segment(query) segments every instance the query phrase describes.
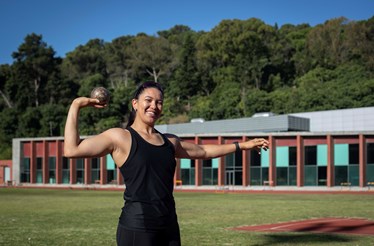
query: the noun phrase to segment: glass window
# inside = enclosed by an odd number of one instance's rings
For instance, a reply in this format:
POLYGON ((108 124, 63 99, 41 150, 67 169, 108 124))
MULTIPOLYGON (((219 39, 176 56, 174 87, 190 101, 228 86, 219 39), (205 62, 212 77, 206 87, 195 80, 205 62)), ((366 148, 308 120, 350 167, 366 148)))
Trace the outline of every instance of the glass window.
POLYGON ((225 156, 225 162, 226 170, 229 169, 233 169, 235 165, 235 153, 232 153, 225 156))
POLYGON ((374 164, 374 143, 367 143, 367 164, 374 164))
POLYGON ((350 182, 352 186, 359 186, 359 165, 350 165, 348 168, 349 178, 349 182, 350 182))
POLYGON ((106 156, 106 166, 107 170, 115 170, 116 168, 115 162, 114 161, 111 155, 109 154, 107 155, 106 156))
POLYGON ((347 144, 335 144, 334 147, 334 164, 337 165, 348 165, 349 163, 349 145, 347 144))
POLYGON ((212 160, 210 159, 208 160, 203 160, 202 162, 202 166, 205 167, 210 167, 211 169, 212 165, 212 160))
POLYGON ((91 183, 96 183, 100 182, 100 158, 92 158, 91 161, 91 183))
POLYGON ((259 151, 253 150, 251 150, 250 155, 250 165, 253 166, 261 166, 261 155, 257 152, 259 151))
POLYGON ((49 173, 49 183, 54 184, 52 183, 56 183, 56 157, 48 157, 49 173))
POLYGON ((287 185, 288 185, 288 168, 286 167, 277 167, 276 170, 277 175, 276 178, 276 185, 282 186, 287 185))
POLYGON ((262 169, 261 167, 262 179, 262 183, 265 181, 269 181, 269 168, 267 167, 263 167, 262 169))
POLYGON ((253 185, 262 185, 261 171, 261 167, 251 167, 250 170, 250 184, 253 185))
POLYGON ((335 166, 335 186, 339 186, 342 184, 340 183, 344 183, 348 182, 348 167, 346 166, 335 166))
POLYGON ((76 160, 76 172, 77 184, 83 184, 85 182, 84 177, 84 159, 80 158, 76 160))
POLYGON ((296 166, 297 164, 297 148, 292 146, 293 147, 289 147, 289 165, 292 166, 296 166))
POLYGON ((317 146, 305 146, 305 154, 304 152, 305 160, 305 165, 316 165, 317 163, 317 146))
POLYGON ((203 167, 202 168, 202 184, 205 185, 217 185, 218 183, 218 160, 217 158, 215 159, 203 160, 202 163, 203 167))
POLYGON ((281 147, 276 147, 276 167, 288 167, 289 165, 289 150, 288 146, 279 146, 281 147))
POLYGON ((191 168, 189 169, 181 169, 181 176, 182 184, 185 185, 195 185, 195 168, 191 168))
POLYGON ((62 169, 69 169, 69 159, 65 157, 62 157, 62 169))
POLYGON ((65 184, 69 184, 70 182, 70 159, 65 157, 63 157, 62 160, 62 183, 65 184))
POLYGON ((359 164, 359 144, 349 144, 349 162, 350 166, 352 164, 359 164))
POLYGON ((316 186, 317 184, 317 166, 309 165, 304 167, 304 185, 307 186, 316 186))
POLYGON ((269 151, 263 150, 265 149, 261 149, 261 166, 264 167, 269 167, 269 151))
POLYGON ((292 166, 290 167, 289 168, 289 185, 293 186, 297 185, 297 170, 296 166, 292 166))
POLYGON ((43 183, 43 158, 41 157, 37 157, 36 160, 36 183, 43 183))
POLYGON ((328 153, 327 149, 327 145, 325 144, 320 144, 322 145, 317 145, 317 165, 320 166, 327 166, 327 153, 328 153))
POLYGON ((325 166, 318 166, 318 185, 321 186, 326 186, 327 184, 327 167, 325 166))
POLYGON ((20 172, 21 176, 20 178, 20 182, 25 183, 29 183, 30 181, 30 158, 26 157, 24 158, 23 158, 21 167, 19 168, 21 169, 20 172))
POLYGON ((369 182, 374 182, 374 164, 368 164, 366 168, 366 181, 369 182))

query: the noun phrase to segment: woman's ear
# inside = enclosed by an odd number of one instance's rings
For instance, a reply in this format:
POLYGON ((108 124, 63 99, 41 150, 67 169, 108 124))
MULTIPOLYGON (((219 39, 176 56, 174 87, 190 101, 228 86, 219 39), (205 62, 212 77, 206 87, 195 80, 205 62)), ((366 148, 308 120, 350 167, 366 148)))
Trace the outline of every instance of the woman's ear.
POLYGON ((136 113, 137 110, 137 102, 139 102, 135 99, 132 99, 132 107, 136 113))

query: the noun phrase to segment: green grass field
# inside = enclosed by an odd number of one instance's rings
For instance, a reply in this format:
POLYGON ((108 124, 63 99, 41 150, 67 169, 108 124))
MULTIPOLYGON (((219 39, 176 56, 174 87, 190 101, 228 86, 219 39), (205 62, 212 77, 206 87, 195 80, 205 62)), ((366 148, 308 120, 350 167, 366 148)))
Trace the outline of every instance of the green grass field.
MULTIPOLYGON (((329 234, 295 233, 266 233, 233 231, 226 228, 244 225, 252 225, 324 217, 356 217, 374 219, 374 195, 328 194, 272 194, 188 193, 176 192, 175 195, 183 245, 254 245, 258 246, 275 245, 374 245, 374 236, 360 236, 329 234)), ((109 245, 115 245, 115 234, 120 210, 123 204, 121 191, 65 190, 31 189, 23 189, 5 188, 0 190, 0 245, 109 245)))

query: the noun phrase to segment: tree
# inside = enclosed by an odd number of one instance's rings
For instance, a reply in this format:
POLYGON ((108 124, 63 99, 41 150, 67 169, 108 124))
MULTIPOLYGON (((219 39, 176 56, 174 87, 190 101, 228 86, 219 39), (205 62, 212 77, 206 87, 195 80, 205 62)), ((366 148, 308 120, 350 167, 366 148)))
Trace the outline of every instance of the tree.
POLYGON ((6 90, 6 84, 9 79, 11 76, 11 67, 8 65, 1 65, 0 68, 0 95, 6 107, 11 108, 13 107, 12 103, 6 90))
MULTIPOLYGON (((24 43, 19 46, 18 51, 13 53, 12 56, 15 60, 16 58, 15 66, 19 72, 23 74, 26 81, 20 81, 20 83, 25 83, 25 87, 33 90, 33 95, 28 95, 33 98, 35 106, 39 106, 41 100, 46 99, 41 95, 44 95, 44 90, 48 82, 48 80, 56 69, 56 60, 54 57, 55 53, 53 49, 46 44, 46 43, 42 41, 42 36, 34 34, 27 35, 24 43)), ((21 90, 25 88, 20 87, 21 90)), ((26 93, 23 90, 22 93, 26 93)))
POLYGON ((92 39, 87 42, 87 44, 78 46, 74 51, 68 53, 62 64, 62 71, 65 76, 69 79, 73 81, 79 82, 83 79, 89 76, 96 74, 100 74, 106 78, 107 76, 107 71, 105 57, 105 41, 98 39, 92 39))
POLYGON ((157 83, 161 75, 169 75, 174 67, 176 62, 175 57, 175 52, 173 48, 170 44, 165 38, 159 37, 160 38, 155 37, 142 35, 139 35, 133 39, 130 45, 130 63, 133 69, 135 69, 142 74, 146 73, 149 76, 153 79, 157 83))
POLYGON ((107 72, 109 76, 110 84, 111 88, 118 88, 123 83, 127 88, 131 79, 131 69, 129 60, 130 60, 129 52, 128 48, 132 38, 131 36, 124 36, 113 40, 112 42, 106 45, 106 62, 107 72))

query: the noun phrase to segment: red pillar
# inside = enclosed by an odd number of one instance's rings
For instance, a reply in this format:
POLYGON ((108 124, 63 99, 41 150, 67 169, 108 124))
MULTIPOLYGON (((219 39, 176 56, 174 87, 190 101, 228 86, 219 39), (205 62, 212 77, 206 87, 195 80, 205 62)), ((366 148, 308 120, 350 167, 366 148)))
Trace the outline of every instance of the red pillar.
MULTIPOLYGON (((219 157, 218 175, 218 186, 223 186, 225 183, 225 164, 224 157, 219 157)), ((218 144, 223 144, 223 140, 224 141, 222 136, 218 136, 218 144)))
POLYGON ((359 138, 359 183, 360 187, 365 187, 366 185, 366 140, 364 135, 360 133, 359 138))
POLYGON ((106 156, 102 156, 104 157, 100 157, 100 183, 101 185, 106 184, 107 184, 107 173, 106 160, 106 156))
POLYGON ((327 176, 327 187, 331 187, 334 186, 334 145, 333 138, 331 135, 327 135, 327 145, 328 151, 327 176))
POLYGON ((116 168, 117 172, 117 184, 119 185, 123 185, 124 183, 124 181, 121 173, 119 168, 116 168))
POLYGON ((276 171, 275 154, 276 148, 275 143, 275 139, 273 136, 269 136, 269 144, 270 142, 269 151, 269 186, 276 186, 276 171))
POLYGON ((176 166, 174 176, 174 183, 176 186, 177 180, 179 180, 177 181, 181 180, 181 174, 180 163, 180 159, 178 159, 180 158, 176 159, 176 166))
MULTIPOLYGON (((242 157, 243 163, 242 161, 243 166, 242 181, 243 179, 242 186, 244 186, 244 187, 249 185, 250 170, 249 166, 250 150, 245 150, 247 151, 242 151, 242 157)), ((242 139, 243 142, 247 141, 247 137, 245 136, 243 136, 242 139)))
POLYGON ((93 183, 91 181, 91 158, 84 158, 84 170, 85 184, 89 184, 93 183))
POLYGON ((62 182, 62 163, 63 151, 62 142, 60 140, 56 140, 56 174, 56 184, 61 184, 62 182))
POLYGON ((303 140, 302 136, 298 135, 297 138, 296 142, 297 144, 297 186, 300 187, 304 186, 304 147, 303 140))
MULTIPOLYGON (((195 162, 195 186, 201 186, 202 184, 202 161, 198 159, 196 159, 195 162)), ((196 136, 195 139, 195 144, 200 144, 200 140, 199 137, 196 136)))
POLYGON ((48 142, 45 140, 43 140, 43 155, 42 172, 42 176, 43 184, 48 184, 49 182, 49 164, 48 160, 49 154, 49 149, 48 142))
POLYGON ((36 183, 36 145, 35 141, 31 141, 30 143, 31 147, 30 156, 30 183, 36 183))

